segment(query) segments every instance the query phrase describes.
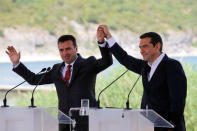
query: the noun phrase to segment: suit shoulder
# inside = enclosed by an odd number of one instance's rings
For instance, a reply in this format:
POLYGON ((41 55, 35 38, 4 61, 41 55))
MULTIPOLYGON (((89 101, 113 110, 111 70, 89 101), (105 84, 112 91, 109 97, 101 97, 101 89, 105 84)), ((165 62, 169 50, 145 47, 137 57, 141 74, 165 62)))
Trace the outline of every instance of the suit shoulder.
POLYGON ((167 64, 172 65, 181 65, 181 63, 179 61, 172 58, 168 58, 166 61, 167 64))
POLYGON ((86 59, 93 60, 97 59, 94 57, 96 56, 90 56, 86 59))
POLYGON ((166 66, 167 70, 171 71, 176 70, 183 70, 183 68, 180 62, 179 61, 172 58, 168 58, 166 61, 166 66))
POLYGON ((53 68, 56 68, 62 65, 64 63, 57 63, 53 65, 53 68))
POLYGON ((82 58, 84 59, 80 61, 81 65, 82 63, 85 64, 91 64, 91 65, 95 63, 96 63, 96 58, 94 56, 90 56, 87 58, 82 58))
POLYGON ((63 63, 57 63, 52 66, 58 66, 62 64, 63 63))
POLYGON ((93 56, 89 56, 90 57, 86 58, 86 61, 95 61, 96 59, 97 58, 93 56))

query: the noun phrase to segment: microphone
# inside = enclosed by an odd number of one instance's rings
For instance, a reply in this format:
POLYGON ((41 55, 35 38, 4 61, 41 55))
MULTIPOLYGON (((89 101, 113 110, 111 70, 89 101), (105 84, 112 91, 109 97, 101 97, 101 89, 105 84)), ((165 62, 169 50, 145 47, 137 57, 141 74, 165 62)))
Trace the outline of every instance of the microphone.
POLYGON ((144 64, 141 70, 141 73, 138 77, 134 84, 129 92, 127 99, 126 105, 126 109, 130 109, 129 104, 129 98, 132 91, 137 83, 139 79, 142 75, 143 71, 144 73, 145 68, 145 64, 144 64))
POLYGON ((103 89, 101 91, 98 96, 97 107, 98 108, 100 108, 100 100, 99 99, 102 92, 103 92, 110 86, 120 78, 128 71, 128 69, 124 72, 118 77, 108 85, 103 89))
POLYGON ((129 104, 129 97, 131 93, 138 81, 141 76, 141 74, 140 74, 135 82, 133 86, 129 92, 127 99, 126 105, 126 109, 130 109, 129 104))
POLYGON ((28 107, 35 108, 36 106, 34 104, 34 97, 33 97, 35 90, 40 83, 43 79, 45 77, 46 73, 47 72, 51 70, 51 67, 48 67, 46 70, 45 74, 43 74, 38 82, 32 92, 31 104, 32 105, 28 107))
MULTIPOLYGON (((2 107, 9 107, 7 104, 7 98, 6 97, 9 92, 21 85, 26 82, 26 80, 24 81, 12 88, 7 91, 5 95, 3 100, 3 104, 2 107)), ((42 72, 46 71, 46 68, 43 68, 40 72, 36 73, 38 74, 42 72)))

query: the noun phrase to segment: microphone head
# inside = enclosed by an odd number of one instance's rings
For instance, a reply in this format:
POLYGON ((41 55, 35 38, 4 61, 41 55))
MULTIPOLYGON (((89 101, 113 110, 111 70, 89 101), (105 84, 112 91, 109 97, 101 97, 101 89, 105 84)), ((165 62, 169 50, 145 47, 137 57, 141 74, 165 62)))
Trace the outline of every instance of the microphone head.
POLYGON ((47 71, 50 71, 51 69, 51 67, 49 67, 48 66, 47 71))
POLYGON ((46 68, 44 68, 39 72, 43 72, 46 71, 46 68))

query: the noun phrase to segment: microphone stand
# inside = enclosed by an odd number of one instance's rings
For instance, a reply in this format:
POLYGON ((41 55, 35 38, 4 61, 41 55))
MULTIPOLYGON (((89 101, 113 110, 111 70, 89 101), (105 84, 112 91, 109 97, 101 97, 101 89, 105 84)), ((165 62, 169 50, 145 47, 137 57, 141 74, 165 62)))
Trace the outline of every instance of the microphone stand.
POLYGON ((125 74, 128 70, 127 70, 124 72, 118 77, 108 85, 99 93, 98 98, 97 104, 97 108, 100 108, 100 100, 99 99, 102 92, 104 91, 116 81, 125 74))
POLYGON ((133 86, 129 92, 127 99, 126 105, 126 109, 133 109, 129 107, 129 98, 131 93, 138 81, 141 76, 142 75, 139 75, 133 86))
POLYGON ((50 71, 50 69, 52 68, 48 67, 46 73, 45 71, 45 75, 44 73, 43 76, 41 78, 38 82, 36 86, 33 90, 31 100, 31 105, 28 107, 32 108, 35 108, 36 106, 34 104, 34 96, 33 98, 35 90, 40 83, 43 79, 48 71, 50 71))
MULTIPOLYGON (((12 88, 7 91, 4 97, 3 101, 3 105, 0 107, 9 107, 9 105, 7 105, 7 98, 6 97, 9 92, 21 85, 26 82, 26 80, 24 81, 12 88)), ((43 68, 40 72, 36 73, 38 74, 45 71, 46 69, 47 68, 43 68)))
POLYGON ((141 72, 134 84, 129 93, 127 99, 126 105, 126 109, 129 109, 127 110, 131 109, 133 109, 129 107, 129 98, 132 91, 139 80, 139 79, 142 75, 145 70, 146 66, 146 63, 144 63, 142 67, 141 72))
POLYGON ((9 105, 7 105, 7 98, 6 97, 9 92, 21 85, 27 81, 24 81, 22 82, 16 86, 12 88, 7 91, 3 100, 3 104, 2 107, 9 107, 9 105))

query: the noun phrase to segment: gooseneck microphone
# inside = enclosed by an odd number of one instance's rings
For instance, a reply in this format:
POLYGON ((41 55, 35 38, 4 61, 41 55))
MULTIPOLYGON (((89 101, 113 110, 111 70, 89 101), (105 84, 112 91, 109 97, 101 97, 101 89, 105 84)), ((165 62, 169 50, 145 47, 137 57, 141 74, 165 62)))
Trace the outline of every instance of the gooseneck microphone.
POLYGON ((129 92, 127 99, 126 105, 126 109, 130 109, 129 104, 129 98, 131 93, 138 81, 141 76, 141 74, 140 74, 135 82, 133 86, 129 92))
MULTIPOLYGON (((4 97, 3 102, 3 103, 2 107, 9 107, 9 105, 7 105, 7 98, 6 97, 9 92, 21 85, 26 82, 26 80, 22 82, 12 88, 7 91, 4 97)), ((43 68, 40 72, 36 73, 38 74, 42 72, 46 71, 46 68, 43 68)))
POLYGON ((120 78, 129 70, 127 70, 124 72, 118 77, 108 85, 103 89, 101 91, 98 96, 97 104, 97 108, 100 108, 100 100, 99 99, 102 92, 103 92, 110 86, 120 78))
POLYGON ((142 65, 141 73, 138 77, 134 84, 129 92, 127 99, 126 105, 126 109, 130 109, 129 104, 129 98, 132 91, 139 80, 139 79, 142 75, 142 74, 145 70, 146 67, 145 62, 143 66, 142 65))
POLYGON ((47 72, 51 70, 51 67, 48 67, 46 70, 45 74, 43 74, 38 82, 32 92, 31 104, 32 105, 28 107, 35 108, 36 106, 34 104, 34 96, 33 98, 35 90, 40 83, 43 79, 45 76, 47 72))

